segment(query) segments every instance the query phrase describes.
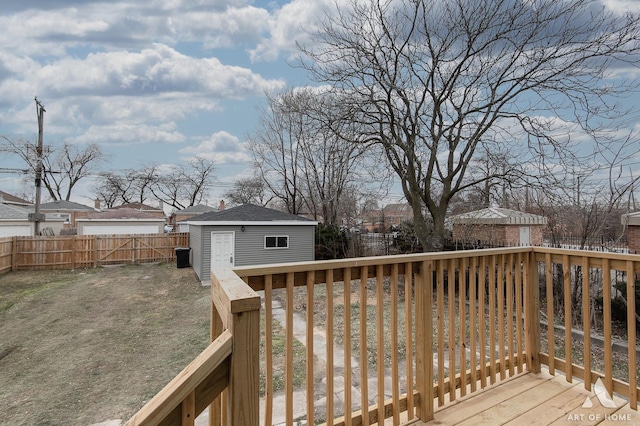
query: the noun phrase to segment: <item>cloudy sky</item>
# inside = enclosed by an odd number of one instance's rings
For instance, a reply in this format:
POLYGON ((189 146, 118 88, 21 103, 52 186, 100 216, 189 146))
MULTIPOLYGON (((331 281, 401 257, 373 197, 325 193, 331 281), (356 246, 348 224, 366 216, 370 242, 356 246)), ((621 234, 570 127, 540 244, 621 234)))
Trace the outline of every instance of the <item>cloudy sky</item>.
MULTIPOLYGON (((97 143, 110 157, 109 165, 113 169, 136 168, 151 164, 167 164, 199 155, 215 161, 217 179, 227 185, 238 175, 248 171, 250 160, 243 146, 246 135, 256 127, 257 108, 264 100, 264 93, 305 84, 305 73, 288 65, 296 51, 295 40, 304 40, 303 27, 310 28, 323 9, 334 4, 332 0, 264 1, 260 0, 154 0, 145 2, 129 0, 103 2, 87 0, 22 0, 0 2, 0 102, 0 135, 35 140, 37 136, 35 95, 46 107, 44 128, 45 144, 59 145, 66 141, 78 144, 97 143)), ((14 177, 0 173, 0 186, 9 187, 14 177)), ((214 204, 228 186, 219 185, 210 202, 214 204)), ((5 160, 0 158, 0 167, 20 167, 5 160)))
MULTIPOLYGON (((175 163, 199 155, 215 161, 218 185, 207 201, 214 206, 237 176, 249 173, 250 158, 244 148, 244 140, 257 124, 257 107, 264 102, 264 93, 307 84, 305 72, 288 64, 296 53, 296 41, 304 43, 306 34, 303 28, 312 29, 325 10, 334 6, 334 0, 131 0, 109 1, 75 0, 1 0, 0 8, 0 135, 35 140, 37 135, 35 95, 46 107, 44 128, 46 144, 55 146, 67 142, 79 144, 97 143, 110 158, 107 167, 114 170, 175 163)), ((640 7, 638 0, 603 0, 609 5, 620 10, 640 7)), ((0 173, 0 188, 11 193, 18 177, 0 173)), ((75 201, 92 200, 91 186, 86 185, 75 194, 75 201)), ((9 162, 0 156, 0 167, 22 167, 9 162)))

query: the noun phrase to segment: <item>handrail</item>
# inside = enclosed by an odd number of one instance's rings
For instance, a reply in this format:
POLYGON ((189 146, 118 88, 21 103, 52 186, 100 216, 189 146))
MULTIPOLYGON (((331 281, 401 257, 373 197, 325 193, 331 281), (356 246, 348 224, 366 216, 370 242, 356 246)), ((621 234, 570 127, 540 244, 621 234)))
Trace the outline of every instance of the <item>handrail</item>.
POLYGON ((196 416, 206 408, 209 402, 219 395, 227 386, 230 356, 232 352, 232 346, 233 336, 229 331, 225 331, 215 340, 169 383, 132 417, 127 422, 125 426, 163 425, 186 424, 181 420, 185 417, 193 422, 196 416))

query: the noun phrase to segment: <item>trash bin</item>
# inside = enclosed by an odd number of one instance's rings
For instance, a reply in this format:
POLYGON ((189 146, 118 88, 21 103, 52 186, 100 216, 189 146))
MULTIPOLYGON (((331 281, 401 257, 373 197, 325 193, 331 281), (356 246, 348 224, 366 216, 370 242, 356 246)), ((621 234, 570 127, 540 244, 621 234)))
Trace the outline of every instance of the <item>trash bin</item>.
POLYGON ((192 250, 188 247, 185 247, 181 248, 175 248, 176 260, 177 264, 177 268, 183 268, 190 267, 190 250, 192 250))

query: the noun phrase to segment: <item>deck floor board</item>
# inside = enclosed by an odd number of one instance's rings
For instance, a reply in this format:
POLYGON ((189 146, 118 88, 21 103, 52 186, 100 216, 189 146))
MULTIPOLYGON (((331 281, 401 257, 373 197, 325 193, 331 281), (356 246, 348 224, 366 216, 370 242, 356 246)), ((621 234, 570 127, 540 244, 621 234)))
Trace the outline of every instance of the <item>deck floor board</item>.
POLYGON ((523 374, 499 383, 457 400, 453 403, 436 409, 433 420, 427 423, 415 422, 409 424, 414 425, 506 425, 514 426, 526 424, 542 426, 553 425, 621 425, 633 424, 640 425, 640 413, 631 409, 625 399, 614 396, 614 402, 618 408, 607 408, 601 405, 594 393, 586 390, 583 383, 577 380, 570 384, 563 375, 551 376, 546 370, 538 374, 523 374), (590 399, 592 407, 583 407, 586 399, 590 399))

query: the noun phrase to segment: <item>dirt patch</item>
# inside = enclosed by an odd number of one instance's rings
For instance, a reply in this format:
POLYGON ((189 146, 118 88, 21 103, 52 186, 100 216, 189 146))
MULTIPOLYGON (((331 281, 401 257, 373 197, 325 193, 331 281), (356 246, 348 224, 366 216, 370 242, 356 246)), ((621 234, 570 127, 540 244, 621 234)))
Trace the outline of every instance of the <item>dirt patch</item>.
POLYGON ((1 425, 85 425, 112 419, 127 420, 207 346, 209 337, 209 311, 210 289, 202 286, 191 268, 176 268, 175 263, 138 265, 69 271, 21 271, 0 275, 0 399, 1 425))

